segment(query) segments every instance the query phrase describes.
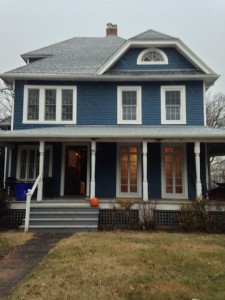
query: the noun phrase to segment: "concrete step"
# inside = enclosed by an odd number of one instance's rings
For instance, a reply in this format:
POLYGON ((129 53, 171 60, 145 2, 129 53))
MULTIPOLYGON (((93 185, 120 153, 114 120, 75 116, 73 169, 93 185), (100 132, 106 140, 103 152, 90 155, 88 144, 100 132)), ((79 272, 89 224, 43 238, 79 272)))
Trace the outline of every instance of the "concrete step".
MULTIPOLYGON (((29 231, 34 232, 44 232, 63 233, 67 233, 84 232, 95 232, 98 230, 96 226, 91 225, 87 226, 74 225, 68 226, 52 226, 40 225, 38 226, 31 226, 29 227, 29 231)), ((22 230, 24 230, 24 226, 23 225, 19 228, 22 230)))
MULTIPOLYGON (((98 227, 99 207, 95 208, 88 206, 76 206, 69 204, 54 204, 49 205, 45 203, 44 205, 40 204, 30 207, 30 214, 29 231, 46 232, 62 232, 66 233, 84 231, 97 231, 98 227)), ((23 225, 20 227, 22 231, 24 228, 25 220, 23 220, 23 225)))
POLYGON ((82 218, 80 219, 89 218, 94 218, 94 217, 98 218, 98 211, 91 212, 67 212, 69 211, 63 212, 54 212, 50 211, 40 212, 33 212, 33 210, 30 214, 30 218, 33 219, 38 218, 47 219, 51 218, 52 219, 57 218, 55 219, 60 219, 75 218, 77 219, 82 218))
POLYGON ((86 226, 93 225, 98 226, 98 218, 93 218, 77 219, 73 218, 61 219, 35 219, 37 218, 33 219, 34 218, 30 219, 30 226, 42 225, 51 226, 56 226, 60 225, 61 226, 66 225, 64 226, 75 225, 79 225, 86 226))

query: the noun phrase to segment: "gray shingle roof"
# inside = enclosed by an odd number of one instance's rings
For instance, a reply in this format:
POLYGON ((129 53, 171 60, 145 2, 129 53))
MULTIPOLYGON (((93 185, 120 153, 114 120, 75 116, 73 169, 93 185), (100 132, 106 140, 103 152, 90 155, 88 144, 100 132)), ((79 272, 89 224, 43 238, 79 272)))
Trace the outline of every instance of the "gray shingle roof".
POLYGON ((73 140, 108 139, 129 139, 134 140, 143 139, 154 139, 159 140, 164 139, 177 140, 177 139, 185 141, 185 140, 217 141, 221 141, 225 142, 225 130, 212 128, 201 126, 167 126, 127 125, 122 125, 106 126, 102 125, 82 126, 76 125, 74 126, 68 126, 54 127, 8 131, 0 131, 0 141, 36 141, 43 139, 47 141, 61 141, 75 139, 73 140))
POLYGON ((166 40, 177 39, 173 37, 156 31, 149 29, 151 30, 148 30, 142 33, 131 38, 130 40, 147 40, 145 39, 150 40, 166 40))
POLYGON ((73 74, 74 76, 87 75, 93 75, 113 54, 117 50, 121 47, 125 40, 119 37, 112 36, 101 38, 81 38, 77 37, 31 52, 24 54, 23 57, 32 57, 45 56, 47 57, 27 65, 5 73, 38 74, 73 74))

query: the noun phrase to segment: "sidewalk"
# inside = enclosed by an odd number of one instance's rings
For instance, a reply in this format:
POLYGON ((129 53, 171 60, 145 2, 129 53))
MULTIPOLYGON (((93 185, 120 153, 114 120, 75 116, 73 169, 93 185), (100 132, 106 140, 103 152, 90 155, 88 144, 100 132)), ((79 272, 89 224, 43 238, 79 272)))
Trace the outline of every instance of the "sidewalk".
POLYGON ((18 282, 28 274, 29 274, 34 267, 38 264, 49 251, 52 248, 62 239, 70 235, 67 234, 51 234, 47 233, 41 234, 36 233, 32 239, 28 241, 23 245, 15 249, 3 258, 0 261, 0 299, 7 295, 13 287, 15 287, 18 282))

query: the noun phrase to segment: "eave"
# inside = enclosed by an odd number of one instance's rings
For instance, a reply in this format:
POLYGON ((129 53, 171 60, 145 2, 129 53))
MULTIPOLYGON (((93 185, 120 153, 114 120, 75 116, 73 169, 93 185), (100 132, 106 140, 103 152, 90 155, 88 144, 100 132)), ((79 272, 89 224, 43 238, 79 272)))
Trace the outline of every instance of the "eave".
POLYGON ((0 75, 1 79, 10 84, 11 84, 16 80, 44 80, 55 81, 53 80, 60 81, 97 81, 128 81, 132 82, 139 81, 184 81, 188 80, 193 81, 197 81, 201 80, 205 81, 207 86, 212 85, 220 76, 216 74, 212 74, 206 75, 207 74, 191 75, 155 75, 157 74, 151 75, 142 75, 138 76, 126 75, 106 75, 108 74, 100 75, 83 75, 79 76, 71 74, 33 74, 11 73, 5 73, 0 75))

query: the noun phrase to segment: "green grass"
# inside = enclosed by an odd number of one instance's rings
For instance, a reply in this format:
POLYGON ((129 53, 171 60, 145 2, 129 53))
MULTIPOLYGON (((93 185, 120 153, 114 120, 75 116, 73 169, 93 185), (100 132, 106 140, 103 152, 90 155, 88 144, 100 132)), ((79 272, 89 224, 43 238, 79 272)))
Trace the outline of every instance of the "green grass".
POLYGON ((178 234, 172 233, 147 233, 125 232, 102 232, 100 233, 80 233, 63 240, 49 253, 38 267, 26 278, 17 287, 7 299, 44 299, 61 299, 93 299, 154 299, 158 300, 177 299, 220 299, 225 300, 225 235, 178 234))

